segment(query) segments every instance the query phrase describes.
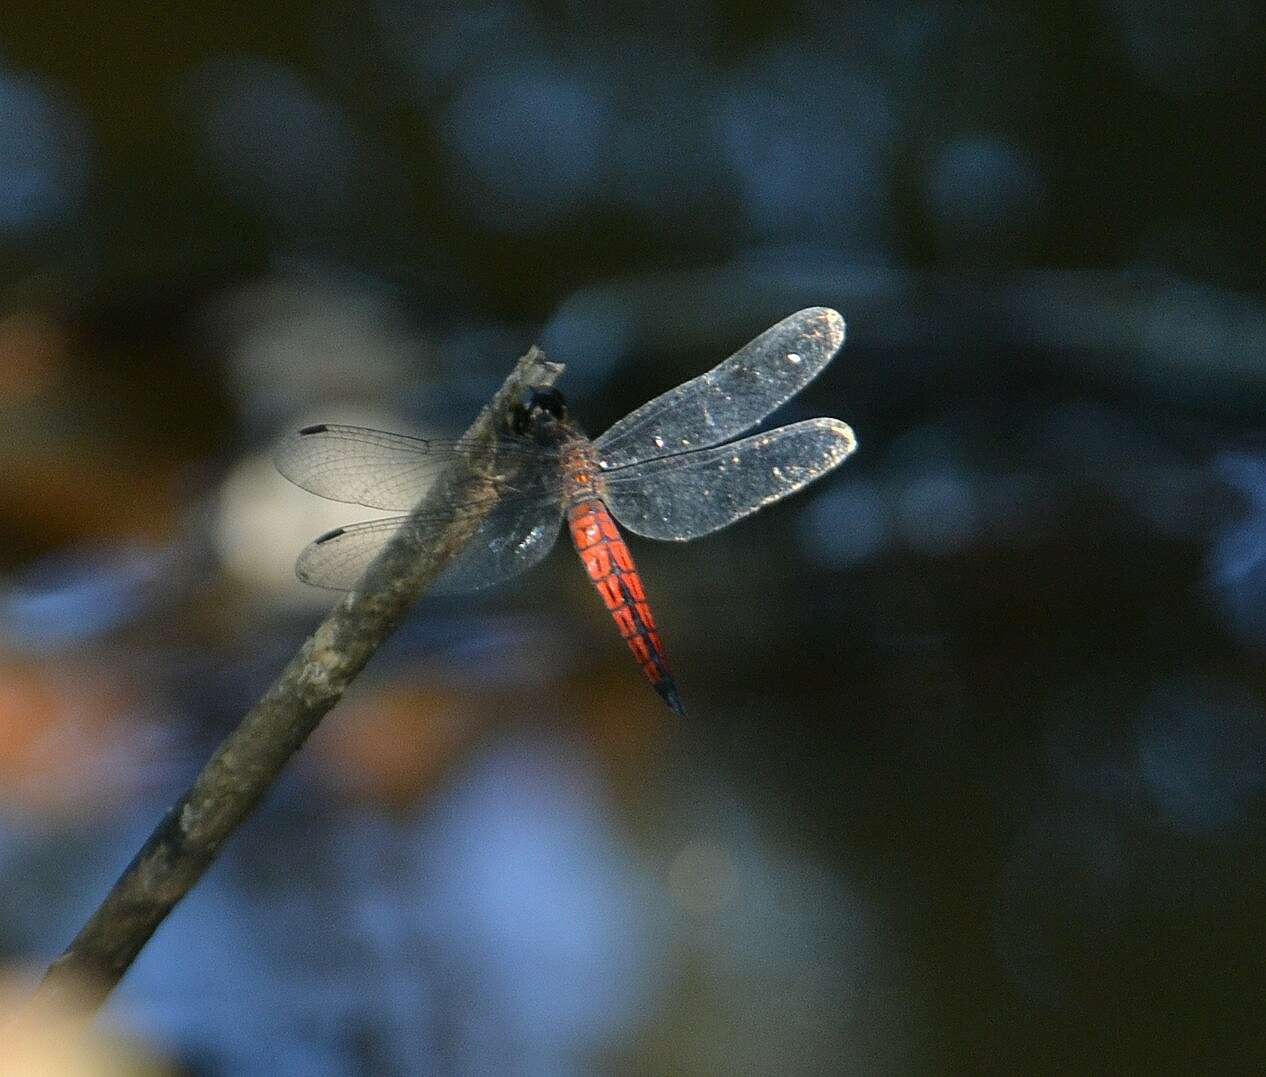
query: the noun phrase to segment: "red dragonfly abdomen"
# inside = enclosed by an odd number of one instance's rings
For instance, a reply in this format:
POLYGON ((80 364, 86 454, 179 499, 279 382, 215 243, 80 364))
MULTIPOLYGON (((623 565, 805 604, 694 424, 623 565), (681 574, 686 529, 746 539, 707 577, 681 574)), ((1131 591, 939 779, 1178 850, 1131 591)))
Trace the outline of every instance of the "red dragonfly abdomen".
POLYGON ((630 552, 605 504, 599 498, 588 498, 572 504, 567 514, 571 536, 590 578, 647 679, 671 709, 684 717, 684 709, 668 666, 661 641, 644 590, 641 579, 630 552))

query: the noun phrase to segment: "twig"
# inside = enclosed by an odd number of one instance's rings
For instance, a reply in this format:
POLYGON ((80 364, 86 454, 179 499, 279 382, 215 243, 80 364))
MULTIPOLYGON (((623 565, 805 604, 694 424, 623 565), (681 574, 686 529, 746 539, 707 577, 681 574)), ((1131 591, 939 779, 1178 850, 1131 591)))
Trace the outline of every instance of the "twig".
MULTIPOLYGON (((263 798, 286 764, 448 561, 472 535, 485 514, 458 514, 442 533, 405 526, 369 568, 356 589, 337 604, 257 704, 223 742, 183 797, 169 810, 106 897, 62 955, 50 967, 36 993, 37 1004, 71 999, 77 1008, 95 1011, 118 983, 161 922, 204 873, 226 841, 263 798)), ((466 434, 473 444, 470 453, 443 474, 416 511, 454 503, 459 496, 491 508, 497 495, 493 476, 507 476, 510 465, 497 457, 495 435, 505 429, 512 408, 524 389, 552 385, 564 370, 533 346, 466 434)))

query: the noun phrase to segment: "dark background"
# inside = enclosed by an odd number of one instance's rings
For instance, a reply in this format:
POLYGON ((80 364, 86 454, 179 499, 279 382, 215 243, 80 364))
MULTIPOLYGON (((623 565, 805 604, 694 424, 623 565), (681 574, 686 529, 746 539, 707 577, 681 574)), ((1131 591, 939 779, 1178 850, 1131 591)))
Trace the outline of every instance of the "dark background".
POLYGON ((1266 46, 1261 11, 1239 0, 1059 3, 523 4, 340 1, 259 5, 71 3, 6 8, 0 39, 0 952, 20 986, 62 947, 202 760, 268 682, 332 599, 292 581, 292 558, 311 536, 359 514, 291 489, 269 466, 269 443, 299 423, 336 419, 401 430, 459 431, 531 341, 569 365, 562 387, 593 434, 803 305, 836 306, 850 323, 845 351, 784 413, 846 418, 861 446, 843 469, 797 498, 690 547, 633 541, 691 716, 682 724, 649 692, 566 548, 516 584, 475 600, 427 600, 144 954, 104 1021, 185 1073, 1180 1073, 1252 1068, 1263 1052, 1266 772, 1266 448, 1259 419, 1266 376, 1262 187, 1266 46))

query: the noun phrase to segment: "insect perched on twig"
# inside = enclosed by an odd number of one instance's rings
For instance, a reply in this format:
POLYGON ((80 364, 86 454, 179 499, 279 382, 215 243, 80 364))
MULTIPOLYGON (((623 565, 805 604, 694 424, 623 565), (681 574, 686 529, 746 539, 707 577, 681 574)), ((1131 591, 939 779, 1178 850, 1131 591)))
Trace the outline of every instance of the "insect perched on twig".
MULTIPOLYGON (((295 570, 302 581, 333 589, 351 589, 372 560, 406 521, 414 528, 448 527, 458 513, 477 513, 483 518, 472 537, 439 578, 441 588, 473 590, 505 581, 540 561, 553 548, 563 517, 590 578, 650 683, 674 712, 685 714, 639 573, 616 523, 649 538, 684 542, 714 532, 798 490, 841 464, 857 445, 850 426, 835 418, 814 418, 736 440, 811 382, 833 357, 844 340, 844 321, 833 309, 809 308, 785 318, 708 372, 650 400, 591 441, 575 423, 557 389, 529 390, 516 408, 512 428, 499 436, 496 455, 514 465, 511 484, 438 509, 341 527, 320 536, 301 553, 295 570)), ((278 470, 299 486, 327 498, 388 510, 410 510, 422 499, 439 471, 469 449, 460 441, 417 438, 343 425, 323 424, 305 427, 284 440, 276 455, 278 470)))

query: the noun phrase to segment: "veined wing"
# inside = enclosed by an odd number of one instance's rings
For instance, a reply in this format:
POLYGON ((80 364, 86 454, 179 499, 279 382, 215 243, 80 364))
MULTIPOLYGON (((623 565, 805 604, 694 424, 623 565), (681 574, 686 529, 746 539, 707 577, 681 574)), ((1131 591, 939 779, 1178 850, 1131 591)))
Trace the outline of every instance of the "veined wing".
MULTIPOLYGON (((562 505, 556 494, 539 492, 527 495, 511 494, 498 498, 462 550, 450 561, 432 587, 432 591, 462 592, 489 587, 518 575, 543 559, 555 543, 561 523, 562 505)), ((449 527, 455 517, 453 511, 433 514, 395 517, 354 524, 332 530, 316 539, 302 551, 296 564, 296 574, 303 582, 334 590, 351 590, 369 564, 406 523, 425 530, 449 527)), ((480 511, 480 505, 467 502, 459 512, 480 511)))
POLYGON ((633 532, 655 539, 685 541, 716 531, 792 493, 837 467, 853 452, 856 444, 851 428, 839 419, 817 418, 781 427, 709 450, 689 452, 632 465, 604 477, 606 504, 619 522, 633 532))
POLYGON ((710 371, 644 404, 608 429, 595 443, 601 467, 610 471, 642 461, 717 445, 749 430, 807 385, 829 362, 844 341, 845 323, 837 311, 819 307, 805 309, 782 320, 710 371))
MULTIPOLYGON (((460 439, 424 439, 341 424, 320 424, 303 428, 283 438, 273 456, 279 472, 299 486, 325 498, 387 510, 410 510, 422 499, 441 469, 471 446, 460 439)), ((506 460, 508 466, 549 456, 549 451, 528 440, 504 439, 497 444, 498 457, 506 460)))

